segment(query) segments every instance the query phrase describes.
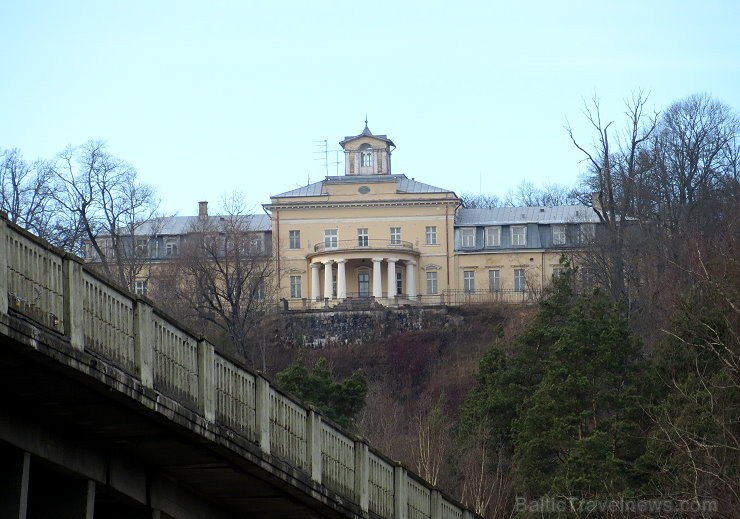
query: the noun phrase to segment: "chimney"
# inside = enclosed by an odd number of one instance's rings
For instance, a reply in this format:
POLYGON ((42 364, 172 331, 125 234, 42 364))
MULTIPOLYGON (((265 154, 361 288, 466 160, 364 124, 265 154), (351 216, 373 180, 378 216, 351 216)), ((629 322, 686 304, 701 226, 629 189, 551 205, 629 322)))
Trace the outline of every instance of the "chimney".
POLYGON ((591 195, 592 208, 598 212, 602 212, 603 211, 602 200, 602 192, 592 192, 591 195))
POLYGON ((208 202, 206 201, 203 201, 199 202, 199 215, 198 213, 199 220, 203 221, 207 220, 208 216, 208 202))

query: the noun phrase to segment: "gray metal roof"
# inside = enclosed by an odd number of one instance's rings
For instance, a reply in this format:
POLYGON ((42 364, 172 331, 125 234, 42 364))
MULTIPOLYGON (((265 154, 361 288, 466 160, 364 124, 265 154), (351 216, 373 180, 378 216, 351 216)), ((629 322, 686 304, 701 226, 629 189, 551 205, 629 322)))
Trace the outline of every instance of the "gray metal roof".
MULTIPOLYGON (((146 222, 136 228, 135 234, 143 236, 160 235, 180 235, 189 233, 199 224, 199 216, 175 216, 161 218, 146 222)), ((271 231, 271 221, 269 216, 265 214, 243 215, 246 220, 245 224, 245 228, 251 231, 261 231, 259 232, 271 231)), ((214 215, 208 217, 209 222, 217 222, 222 218, 226 218, 226 216, 214 215)))
POLYGON ((591 207, 580 205, 573 206, 529 207, 507 207, 487 209, 475 209, 461 208, 457 211, 455 226, 518 224, 531 223, 551 224, 556 223, 599 223, 599 218, 597 214, 591 207))
POLYGON ((392 175, 357 175, 335 176, 326 177, 323 181, 314 183, 283 193, 271 196, 271 198, 296 197, 309 197, 325 195, 327 194, 324 188, 325 184, 337 184, 348 183, 363 184, 395 181, 398 185, 396 189, 396 193, 452 193, 449 190, 433 186, 407 178, 404 174, 394 174, 392 175))
POLYGON ((366 122, 363 132, 361 134, 354 136, 345 136, 344 140, 339 143, 343 147, 346 142, 353 140, 360 137, 366 136, 373 137, 377 139, 382 140, 388 143, 393 146, 395 145, 385 134, 381 135, 373 135, 369 129, 366 122))
POLYGON ((292 197, 307 197, 320 196, 324 194, 322 189, 325 181, 319 181, 321 182, 312 183, 302 187, 289 191, 279 194, 271 196, 271 198, 292 197))

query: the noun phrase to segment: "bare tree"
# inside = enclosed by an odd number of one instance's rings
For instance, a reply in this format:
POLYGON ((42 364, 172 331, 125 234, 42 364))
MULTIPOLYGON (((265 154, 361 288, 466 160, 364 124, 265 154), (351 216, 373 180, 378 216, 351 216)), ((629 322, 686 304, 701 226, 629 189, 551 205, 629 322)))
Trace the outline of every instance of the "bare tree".
POLYGON ((513 483, 510 461, 502 448, 492 453, 485 443, 481 440, 470 447, 460 461, 460 466, 462 478, 461 485, 462 502, 473 509, 476 513, 488 518, 502 519, 512 517, 514 509, 513 483))
POLYGON ((58 244, 54 232, 56 211, 52 185, 52 173, 49 163, 39 160, 29 164, 23 158, 18 149, 0 151, 0 210, 6 212, 10 221, 51 242, 58 244))
POLYGON ((575 189, 553 183, 549 183, 540 188, 536 187, 533 183, 525 180, 520 183, 514 192, 509 192, 506 196, 504 201, 506 206, 515 207, 532 207, 549 206, 572 205, 580 203, 578 193, 575 189))
POLYGON ((503 202, 495 195, 476 194, 470 193, 465 193, 460 196, 465 208, 474 209, 489 209, 503 206, 503 202))
POLYGON ((136 230, 145 223, 156 219, 158 201, 150 187, 137 181, 137 174, 134 168, 125 162, 110 155, 101 141, 90 141, 76 148, 70 147, 60 154, 53 170, 56 187, 54 196, 66 219, 66 227, 71 230, 68 245, 71 250, 88 258, 106 274, 131 290, 137 278, 141 276, 150 258, 147 248, 136 244, 136 230))
POLYGON ((273 338, 271 333, 262 329, 273 321, 271 314, 275 309, 274 264, 271 255, 271 244, 266 233, 255 227, 255 217, 246 213, 243 201, 236 195, 224 200, 224 215, 200 218, 190 230, 181 248, 180 259, 173 264, 177 281, 177 300, 189 313, 189 320, 196 322, 204 329, 210 328, 220 332, 239 354, 256 366, 266 369, 266 348, 273 338))
POLYGON ((424 406, 420 401, 420 407, 417 411, 414 422, 417 441, 414 451, 418 474, 434 485, 438 485, 440 473, 445 463, 447 454, 451 441, 451 423, 449 419, 444 413, 442 399, 430 405, 431 401, 427 396, 427 402, 424 406))
POLYGON ((630 220, 634 221, 635 211, 635 194, 646 173, 638 159, 646 149, 657 125, 656 116, 646 114, 647 95, 636 93, 626 104, 626 127, 612 136, 609 132, 614 121, 604 122, 598 99, 593 99, 591 104, 584 107, 586 117, 597 135, 593 149, 589 150, 577 140, 571 127, 566 128, 574 145, 584 154, 591 169, 591 176, 588 180, 588 184, 594 192, 593 207, 601 220, 602 238, 599 243, 602 249, 600 271, 603 275, 601 280, 615 298, 629 301, 628 286, 636 284, 627 280, 625 249, 625 233, 628 228, 630 220))

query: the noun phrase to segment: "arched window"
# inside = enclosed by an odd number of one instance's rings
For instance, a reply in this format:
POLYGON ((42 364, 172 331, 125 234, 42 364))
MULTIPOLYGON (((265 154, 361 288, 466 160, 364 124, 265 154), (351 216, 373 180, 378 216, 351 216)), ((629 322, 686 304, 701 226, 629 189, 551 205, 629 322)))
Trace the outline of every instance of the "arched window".
POLYGON ((361 167, 372 167, 372 149, 369 144, 365 143, 360 146, 361 160, 361 167))

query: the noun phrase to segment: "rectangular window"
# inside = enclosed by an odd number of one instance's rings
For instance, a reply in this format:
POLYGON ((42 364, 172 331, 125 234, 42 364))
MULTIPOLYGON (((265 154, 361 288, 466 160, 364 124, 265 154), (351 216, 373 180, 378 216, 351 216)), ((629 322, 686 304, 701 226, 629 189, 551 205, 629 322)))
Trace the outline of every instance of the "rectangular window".
POLYGON ((165 254, 168 256, 177 256, 178 249, 178 245, 176 241, 167 241, 165 245, 165 254))
POLYGON ((489 270, 489 290, 492 292, 498 292, 500 289, 500 270, 489 270))
POLYGON ((290 298, 302 298, 302 283, 300 275, 290 275, 290 298))
POLYGON ((403 293, 403 277, 401 272, 396 272, 396 294, 398 295, 402 295, 403 293))
POLYGON ((553 278, 557 278, 561 276, 563 269, 562 267, 553 267, 552 276, 553 278))
POLYGON ((426 226, 426 245, 437 245, 437 230, 436 226, 426 226))
POLYGON ((427 294, 431 295, 438 293, 438 283, 437 285, 438 277, 438 273, 431 271, 426 273, 426 280, 427 294))
POLYGON ((369 240, 368 229, 366 228, 358 228, 357 230, 358 242, 358 246, 361 247, 367 247, 369 244, 369 240))
POLYGON ((465 292, 473 292, 475 289, 475 282, 474 271, 464 271, 464 288, 465 292))
POLYGON ((262 235, 250 238, 248 248, 248 254, 257 255, 264 253, 264 240, 262 235))
POLYGON ((475 228, 461 228, 461 246, 465 248, 471 248, 475 246, 475 228))
POLYGON ((511 240, 512 246, 525 246, 526 242, 527 226, 511 226, 511 240))
POLYGON ((393 245, 400 245, 401 243, 401 228, 399 227, 391 227, 390 230, 390 244, 393 245))
POLYGON ((300 240, 300 230, 289 230, 289 249, 301 249, 300 240))
POLYGON ((526 287, 525 270, 523 269, 514 269, 514 287, 515 291, 520 292, 524 292, 526 287))
POLYGON ((497 247, 501 245, 500 241, 501 227, 499 226, 495 226, 493 227, 486 227, 485 231, 486 247, 497 247))
POLYGON ((587 223, 580 225, 580 237, 581 243, 586 244, 592 243, 595 237, 595 232, 596 228, 595 224, 587 223))
POLYGON ((148 284, 146 280, 142 280, 144 281, 136 281, 135 284, 135 291, 136 295, 143 296, 147 297, 148 288, 147 286, 148 284))
POLYGON ((552 245, 565 245, 567 240, 566 237, 566 225, 552 225, 552 245))
POLYGON ((324 245, 325 249, 334 249, 338 247, 338 233, 337 229, 328 229, 324 231, 324 245))
POLYGON ((135 250, 137 257, 141 257, 146 255, 148 250, 148 238, 136 238, 135 243, 135 250))
POLYGON ((264 279, 260 278, 255 282, 254 291, 254 298, 257 300, 265 300, 265 286, 264 279))

